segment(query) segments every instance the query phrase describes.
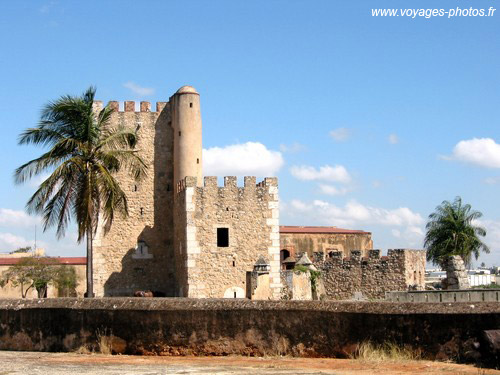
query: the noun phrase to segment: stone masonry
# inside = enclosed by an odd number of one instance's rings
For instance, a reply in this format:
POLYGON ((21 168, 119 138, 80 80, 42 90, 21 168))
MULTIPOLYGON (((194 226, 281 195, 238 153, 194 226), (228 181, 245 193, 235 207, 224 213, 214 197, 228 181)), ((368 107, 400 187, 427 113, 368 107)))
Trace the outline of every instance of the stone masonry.
POLYGON ((224 177, 224 187, 218 187, 216 177, 204 177, 204 187, 196 187, 196 179, 187 177, 180 188, 176 210, 179 215, 176 219, 176 234, 179 239, 177 254, 177 269, 182 270, 180 280, 183 295, 189 297, 208 298, 239 297, 244 298, 247 294, 247 272, 253 271, 254 265, 261 256, 268 261, 270 268, 269 272, 271 295, 272 299, 278 299, 281 291, 279 249, 279 219, 277 178, 267 178, 257 185, 255 177, 245 177, 244 187, 238 187, 236 177, 224 177), (219 229, 228 230, 228 246, 219 246, 217 235, 219 229))
POLYGON ((386 291, 405 291, 409 289, 424 289, 423 269, 425 271, 425 251, 415 250, 398 249, 389 251, 387 256, 380 257, 380 250, 369 250, 369 257, 361 257, 361 251, 351 251, 350 258, 343 258, 341 252, 334 253, 328 258, 322 258, 322 253, 317 253, 314 264, 321 273, 321 278, 324 284, 327 298, 340 300, 353 298, 355 293, 361 293, 365 298, 378 299, 384 298, 386 291))
POLYGON ((456 255, 447 258, 445 262, 445 268, 447 276, 443 281, 443 289, 466 289, 470 288, 468 276, 463 259, 460 256, 456 255))
POLYGON ((366 256, 373 247, 373 242, 371 238, 371 233, 359 230, 352 230, 333 227, 321 227, 291 226, 280 226, 280 249, 287 251, 289 255, 298 259, 302 253, 306 253, 312 258, 315 252, 323 252, 326 256, 333 251, 341 251, 343 256, 347 256, 351 250, 362 250, 362 256, 366 256))
MULTIPOLYGON (((139 112, 135 112, 135 101, 125 102, 124 111, 119 111, 119 103, 111 101, 108 105, 115 110, 110 121, 117 128, 122 127, 137 130, 138 144, 136 148, 148 167, 147 177, 139 183, 124 172, 116 176, 127 196, 129 211, 129 218, 116 217, 109 233, 104 237, 100 227, 94 241, 94 288, 97 296, 133 295, 134 290, 154 290, 173 296, 176 292, 176 272, 173 259, 173 130, 170 124, 169 103, 161 102, 156 103, 156 111, 152 112, 150 102, 141 102, 139 112)), ((102 102, 96 102, 95 107, 97 111, 102 107, 102 102)))

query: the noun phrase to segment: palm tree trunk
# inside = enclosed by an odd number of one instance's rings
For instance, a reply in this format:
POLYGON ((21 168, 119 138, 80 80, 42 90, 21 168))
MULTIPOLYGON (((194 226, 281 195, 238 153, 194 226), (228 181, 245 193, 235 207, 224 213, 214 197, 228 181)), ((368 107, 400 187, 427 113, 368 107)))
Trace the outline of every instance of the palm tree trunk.
POLYGON ((92 229, 91 227, 87 229, 87 261, 86 270, 87 286, 87 290, 85 296, 87 298, 94 298, 93 287, 93 261, 92 256, 93 252, 92 239, 92 229))

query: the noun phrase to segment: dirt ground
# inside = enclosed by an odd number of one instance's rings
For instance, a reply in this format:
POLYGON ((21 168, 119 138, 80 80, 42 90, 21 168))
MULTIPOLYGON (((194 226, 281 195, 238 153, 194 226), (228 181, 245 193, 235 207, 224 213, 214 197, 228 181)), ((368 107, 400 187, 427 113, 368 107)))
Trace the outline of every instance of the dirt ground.
POLYGON ((370 362, 357 360, 274 357, 266 358, 232 357, 166 357, 118 356, 90 354, 24 352, 0 351, 0 375, 21 374, 92 374, 103 375, 118 374, 122 375, 141 374, 153 375, 188 374, 199 375, 203 374, 240 375, 253 373, 266 375, 275 374, 333 374, 340 375, 363 374, 382 374, 386 375, 407 374, 430 374, 473 375, 500 374, 500 370, 491 370, 481 369, 471 366, 427 361, 381 362, 370 362))

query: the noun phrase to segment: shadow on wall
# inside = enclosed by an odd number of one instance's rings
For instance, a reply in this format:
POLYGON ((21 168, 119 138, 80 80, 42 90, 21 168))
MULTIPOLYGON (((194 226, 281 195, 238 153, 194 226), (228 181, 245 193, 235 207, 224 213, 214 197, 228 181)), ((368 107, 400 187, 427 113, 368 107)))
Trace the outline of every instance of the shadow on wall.
MULTIPOLYGON (((175 267, 173 243, 173 146, 173 130, 169 124, 170 118, 168 107, 165 107, 155 123, 154 150, 149 166, 149 173, 154 173, 153 191, 141 191, 139 186, 139 193, 144 198, 149 194, 153 194, 153 226, 145 226, 137 238, 137 244, 144 243, 147 247, 150 257, 138 257, 136 248, 129 249, 121 261, 121 271, 112 273, 104 285, 104 296, 132 296, 136 290, 147 290, 156 291, 167 296, 175 296, 177 292, 177 285, 175 277, 175 267)), ((139 147, 147 147, 147 140, 144 146, 139 143, 139 147)), ((140 140, 140 128, 138 132, 140 140)), ((142 216, 142 207, 140 212, 142 216)))

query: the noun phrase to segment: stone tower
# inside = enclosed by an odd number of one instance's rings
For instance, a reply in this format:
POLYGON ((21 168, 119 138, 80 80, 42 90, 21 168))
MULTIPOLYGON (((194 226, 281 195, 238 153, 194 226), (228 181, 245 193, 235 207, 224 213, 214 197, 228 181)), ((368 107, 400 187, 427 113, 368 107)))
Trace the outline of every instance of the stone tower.
MULTIPOLYGON (((124 127, 135 131, 138 136, 137 151, 148 167, 148 173, 144 180, 137 182, 124 171, 120 171, 116 177, 126 194, 129 208, 129 218, 116 217, 107 236, 99 227, 94 240, 94 283, 96 296, 131 296, 136 290, 153 290, 159 295, 201 298, 242 298, 249 295, 247 272, 252 271, 256 261, 261 257, 269 264, 268 297, 279 300, 282 284, 280 278, 279 213, 278 183, 276 178, 266 178, 257 184, 255 177, 245 177, 243 187, 238 186, 236 177, 224 177, 224 186, 218 186, 216 177, 202 177, 202 129, 199 94, 193 87, 183 86, 166 102, 158 102, 154 112, 149 102, 141 102, 138 112, 134 101, 126 101, 121 112, 117 101, 107 104, 113 111, 110 122, 117 128, 124 127)), ((102 107, 102 103, 95 103, 96 110, 102 107)))
POLYGON ((202 187, 202 128, 200 106, 200 98, 198 93, 192 86, 183 86, 176 92, 170 100, 172 108, 172 126, 174 130, 174 183, 177 184, 187 176, 192 176, 197 178, 197 185, 202 187))

